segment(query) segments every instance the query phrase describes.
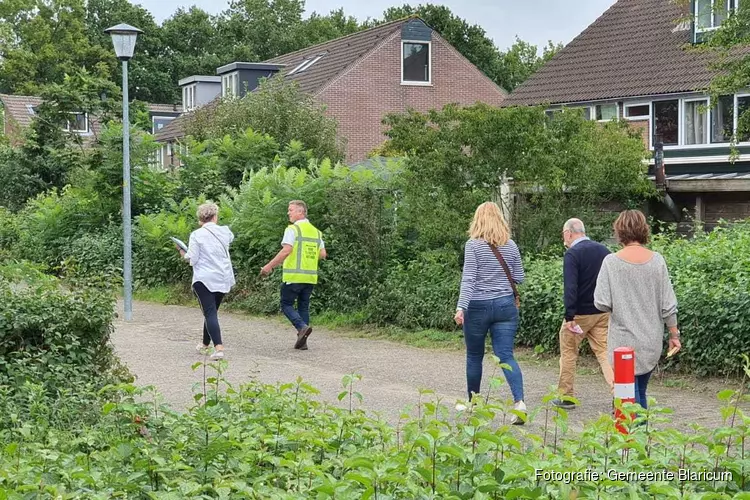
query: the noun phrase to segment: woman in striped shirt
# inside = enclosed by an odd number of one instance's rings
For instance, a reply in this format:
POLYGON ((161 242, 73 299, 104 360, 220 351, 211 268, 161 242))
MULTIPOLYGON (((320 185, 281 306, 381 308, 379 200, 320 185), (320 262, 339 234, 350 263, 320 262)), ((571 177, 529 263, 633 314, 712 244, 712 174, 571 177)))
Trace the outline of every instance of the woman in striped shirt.
MULTIPOLYGON (((514 341, 518 324, 518 309, 515 302, 514 291, 508 276, 493 250, 497 249, 507 265, 513 283, 520 284, 524 279, 524 272, 518 247, 510 238, 509 228, 498 205, 492 202, 485 202, 477 208, 469 230, 469 239, 465 246, 464 265, 460 292, 455 319, 456 323, 463 326, 467 355, 466 372, 469 398, 480 392, 486 335, 489 330, 494 354, 511 368, 503 370, 512 393, 517 412, 525 415, 526 407, 524 403, 523 382, 521 370, 513 354, 514 341)), ((514 415, 511 423, 522 425, 525 419, 514 415)))

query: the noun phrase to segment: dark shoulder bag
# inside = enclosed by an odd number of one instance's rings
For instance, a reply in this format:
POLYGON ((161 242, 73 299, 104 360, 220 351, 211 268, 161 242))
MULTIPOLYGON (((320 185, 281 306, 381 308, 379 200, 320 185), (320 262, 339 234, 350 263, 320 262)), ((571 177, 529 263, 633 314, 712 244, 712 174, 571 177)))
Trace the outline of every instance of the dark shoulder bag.
POLYGON ((510 284, 513 292, 516 307, 520 309, 520 296, 515 283, 512 278, 511 272, 507 264, 500 251, 494 246, 488 242, 487 243, 494 254, 503 269, 510 284))

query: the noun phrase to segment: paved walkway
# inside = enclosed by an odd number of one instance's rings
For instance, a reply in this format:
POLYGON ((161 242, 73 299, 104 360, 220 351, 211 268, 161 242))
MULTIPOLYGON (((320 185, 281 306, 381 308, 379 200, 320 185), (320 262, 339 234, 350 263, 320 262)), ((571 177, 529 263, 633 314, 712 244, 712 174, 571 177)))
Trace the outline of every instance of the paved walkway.
MULTIPOLYGON (((316 328, 310 338, 308 352, 292 349, 295 337, 290 326, 280 318, 258 318, 224 312, 219 312, 228 363, 227 378, 235 384, 256 377, 265 383, 293 382, 299 375, 321 391, 321 398, 340 405, 335 396, 341 391, 341 379, 346 374, 358 372, 363 378, 356 388, 364 395, 364 409, 380 412, 390 420, 395 420, 404 408, 417 403, 420 388, 433 389, 450 404, 465 396, 465 360, 463 352, 421 349, 387 341, 353 338, 342 332, 316 328)), ((126 323, 118 318, 112 339, 119 356, 135 375, 139 385, 155 385, 174 409, 183 409, 192 404, 193 385, 201 380, 201 373, 192 371, 191 365, 203 359, 194 348, 201 337, 202 315, 198 308, 135 302, 133 321, 126 323)), ((655 381, 649 388, 649 395, 675 410, 675 422, 711 425, 720 423, 716 393, 722 388, 715 382, 702 383, 700 391, 666 387, 655 381)), ((610 396, 599 374, 579 374, 576 380, 576 389, 583 405, 570 413, 571 427, 578 428, 586 421, 611 410, 610 396)), ((539 405, 557 379, 557 368, 531 361, 522 362, 527 405, 531 408, 539 405)), ((491 357, 487 355, 482 388, 487 389, 487 377, 492 373, 491 357)), ((509 391, 505 383, 499 390, 508 397, 509 391)))

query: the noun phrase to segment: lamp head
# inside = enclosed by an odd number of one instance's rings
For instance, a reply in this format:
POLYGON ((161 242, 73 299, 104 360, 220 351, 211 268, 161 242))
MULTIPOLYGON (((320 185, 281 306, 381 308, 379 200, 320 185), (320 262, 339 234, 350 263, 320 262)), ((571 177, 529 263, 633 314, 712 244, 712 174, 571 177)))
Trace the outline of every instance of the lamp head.
POLYGON ((104 30, 104 32, 110 34, 113 42, 113 44, 117 58, 122 61, 127 61, 133 57, 136 40, 139 33, 143 33, 143 31, 135 27, 122 23, 104 30))

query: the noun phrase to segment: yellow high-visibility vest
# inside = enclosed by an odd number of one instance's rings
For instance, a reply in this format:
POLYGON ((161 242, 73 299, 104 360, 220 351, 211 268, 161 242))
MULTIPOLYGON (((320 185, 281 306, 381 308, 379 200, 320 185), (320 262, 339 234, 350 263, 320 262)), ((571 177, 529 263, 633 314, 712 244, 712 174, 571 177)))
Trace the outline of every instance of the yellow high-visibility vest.
POLYGON ((318 284, 318 266, 320 250, 322 243, 322 233, 309 222, 302 222, 288 226, 295 231, 295 240, 292 251, 285 259, 283 265, 283 274, 282 278, 283 282, 288 283, 318 284))

